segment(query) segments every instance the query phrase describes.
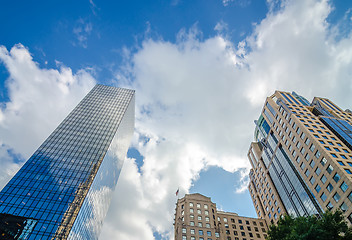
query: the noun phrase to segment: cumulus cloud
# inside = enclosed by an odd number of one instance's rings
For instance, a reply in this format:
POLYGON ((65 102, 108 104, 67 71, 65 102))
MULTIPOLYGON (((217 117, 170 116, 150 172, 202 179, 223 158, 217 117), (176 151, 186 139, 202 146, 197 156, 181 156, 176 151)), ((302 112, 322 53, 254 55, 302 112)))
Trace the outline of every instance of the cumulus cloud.
MULTIPOLYGON (((218 32, 216 36, 204 39, 196 28, 180 31, 176 43, 146 38, 136 52, 126 49, 126 63, 116 74, 117 85, 136 89, 136 126, 133 144, 144 157, 140 172, 133 159, 127 159, 122 170, 107 219, 103 227, 101 239, 153 239, 153 232, 158 231, 164 239, 173 238, 173 219, 176 189, 180 187, 180 196, 188 192, 194 180, 198 179, 200 171, 210 166, 217 166, 231 172, 241 171, 242 184, 233 187, 238 191, 243 191, 249 166, 246 155, 253 132, 253 120, 257 118, 266 96, 278 89, 297 92, 310 99, 314 96, 324 96, 330 98, 343 108, 352 101, 352 41, 351 32, 340 32, 326 21, 333 8, 328 1, 301 0, 295 1, 273 1, 268 1, 269 11, 264 19, 253 27, 253 33, 238 43, 232 43, 226 36, 226 29, 218 32)), ((94 80, 88 70, 83 70, 73 73, 71 69, 58 63, 57 69, 41 68, 22 45, 16 45, 9 53, 5 47, 0 47, 0 59, 11 75, 6 84, 10 99, 0 111, 0 151, 1 161, 6 167, 0 174, 10 175, 19 167, 11 159, 9 148, 27 158, 93 85, 94 80)))
MULTIPOLYGON (((128 191, 130 199, 134 199, 133 203, 114 204, 116 213, 137 207, 131 215, 139 211, 140 223, 131 236, 134 227, 114 225, 118 217, 111 216, 104 228, 107 235, 110 231, 124 239, 136 239, 143 234, 145 239, 153 239, 152 231, 158 231, 166 238, 172 236, 172 219, 174 211, 174 198, 175 190, 180 187, 181 196, 186 193, 203 168, 214 165, 233 172, 245 168, 241 173, 243 183, 233 187, 239 192, 244 190, 247 183, 248 163, 246 155, 254 130, 253 120, 257 118, 265 98, 277 89, 297 92, 310 99, 314 96, 325 96, 330 98, 342 107, 351 102, 352 38, 350 33, 338 38, 327 18, 333 9, 328 1, 300 0, 302 1, 268 1, 269 11, 264 19, 255 25, 252 34, 239 43, 232 43, 223 35, 202 39, 197 29, 181 30, 176 43, 160 40, 146 39, 136 53, 130 55, 126 65, 117 72, 116 77, 120 85, 136 89, 136 137, 134 144, 144 157, 144 164, 139 172, 135 169, 129 171, 140 188, 135 183, 133 190, 120 186, 117 190, 121 197, 128 191)), ((128 184, 121 181, 117 184, 128 184)))
POLYGON ((1 170, 5 173, 0 175, 5 178, 1 183, 1 189, 8 179, 18 168, 21 163, 28 158, 39 145, 55 128, 80 100, 94 85, 95 81, 89 72, 81 70, 73 74, 71 69, 58 62, 58 69, 51 69, 41 68, 32 58, 28 50, 23 45, 17 44, 9 52, 4 46, 0 46, 0 62, 5 66, 9 73, 9 77, 5 83, 8 93, 9 102, 2 103, 0 111, 0 156, 1 162, 6 167, 1 170), (9 156, 9 151, 19 155, 13 163, 13 156, 9 156))

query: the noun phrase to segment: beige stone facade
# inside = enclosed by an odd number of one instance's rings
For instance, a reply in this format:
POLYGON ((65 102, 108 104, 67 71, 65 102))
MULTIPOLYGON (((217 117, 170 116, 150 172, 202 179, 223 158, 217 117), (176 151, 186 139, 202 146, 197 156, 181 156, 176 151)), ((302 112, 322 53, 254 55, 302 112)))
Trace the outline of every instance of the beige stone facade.
POLYGON ((251 218, 239 216, 235 213, 218 211, 216 208, 216 204, 212 202, 210 198, 197 193, 195 194, 186 194, 184 198, 178 199, 176 206, 175 220, 174 224, 175 234, 175 240, 250 240, 265 239, 268 229, 266 221, 263 219, 251 218))
POLYGON ((249 190, 259 218, 266 219, 268 223, 276 223, 281 215, 286 213, 296 216, 319 214, 328 209, 340 209, 344 212, 348 224, 352 225, 352 155, 351 136, 352 115, 350 110, 344 111, 329 100, 324 98, 314 98, 311 104, 301 97, 293 93, 275 91, 273 95, 267 98, 261 115, 257 122, 255 134, 256 141, 251 144, 248 154, 251 166, 249 190))

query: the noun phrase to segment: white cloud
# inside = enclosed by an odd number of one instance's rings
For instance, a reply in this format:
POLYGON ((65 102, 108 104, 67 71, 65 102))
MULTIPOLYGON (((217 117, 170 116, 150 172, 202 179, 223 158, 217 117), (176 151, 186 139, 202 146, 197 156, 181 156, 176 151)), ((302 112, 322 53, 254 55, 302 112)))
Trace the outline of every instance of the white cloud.
MULTIPOLYGON (((45 138, 50 134, 69 112, 79 101, 93 86, 95 81, 88 71, 81 70, 74 74, 71 69, 60 64, 57 69, 52 69, 40 68, 38 63, 34 62, 28 50, 23 45, 17 44, 9 52, 4 46, 0 46, 0 60, 5 66, 9 73, 9 79, 6 80, 6 86, 8 93, 9 101, 4 104, 0 111, 0 154, 1 164, 5 163, 6 169, 2 169, 6 174, 0 176, 12 175, 21 163, 14 163, 9 160, 10 156, 7 154, 7 150, 13 149, 14 153, 20 155, 20 159, 24 160, 28 158, 45 138)), ((8 178, 1 182, 1 189, 8 178)))
MULTIPOLYGON (((145 158, 140 174, 132 158, 125 161, 108 217, 103 229, 101 239, 153 239, 153 231, 161 232, 164 238, 173 238, 173 219, 176 188, 180 187, 180 196, 187 192, 202 169, 212 165, 221 167, 228 171, 235 171, 248 166, 246 155, 254 130, 253 120, 257 118, 265 98, 276 89, 295 91, 310 99, 315 95, 329 97, 343 108, 352 101, 352 43, 351 33, 336 38, 337 32, 325 20, 333 9, 327 1, 300 0, 294 1, 268 1, 270 11, 263 21, 254 26, 253 34, 235 45, 221 35, 202 40, 201 33, 194 27, 188 32, 181 30, 176 43, 159 40, 146 39, 135 54, 126 49, 126 63, 116 75, 119 84, 136 89, 136 132, 133 144, 145 158)), ((1 161, 6 167, 4 174, 10 175, 19 167, 11 161, 6 149, 10 147, 27 158, 94 84, 92 76, 85 70, 74 73, 68 68, 58 64, 58 69, 40 68, 23 46, 17 45, 8 52, 5 47, 0 47, 0 58, 10 73, 10 78, 7 82, 10 100, 0 112, 0 142, 7 147, 0 149, 1 161)), ((233 188, 241 191, 242 184, 233 188)), ((77 33, 84 32, 83 28, 77 33)))
MULTIPOLYGON (((75 25, 73 29, 73 32, 76 38, 77 42, 78 45, 84 48, 87 48, 88 46, 88 38, 90 35, 92 31, 93 27, 92 23, 81 18, 77 20, 75 25)), ((94 8, 92 11, 94 12, 94 8)), ((75 45, 76 43, 72 44, 75 45)))
MULTIPOLYGON (((151 231, 156 230, 164 234, 165 238, 173 235, 172 217, 174 213, 173 197, 176 189, 180 187, 181 196, 189 190, 193 180, 198 178, 200 170, 212 165, 220 166, 228 171, 235 171, 248 166, 246 155, 254 128, 253 120, 257 118, 265 98, 277 89, 297 92, 310 99, 315 95, 329 97, 342 107, 349 107, 345 104, 352 102, 351 90, 352 86, 352 37, 348 33, 338 41, 326 19, 333 9, 327 1, 300 0, 302 1, 268 1, 269 11, 265 19, 254 26, 253 34, 237 44, 233 44, 221 35, 202 40, 197 29, 192 29, 188 32, 181 30, 176 43, 159 40, 146 39, 136 53, 132 54, 127 64, 116 75, 120 84, 136 89, 137 102, 136 121, 136 138, 134 144, 145 158, 140 174, 136 169, 129 174, 134 174, 140 188, 130 186, 138 191, 133 193, 129 188, 129 199, 134 199, 133 204, 127 202, 123 205, 114 204, 116 213, 139 206, 147 206, 148 211, 141 211, 136 219, 141 219, 140 226, 133 231, 132 239, 136 239, 144 234, 147 239, 152 238, 151 231), (145 136, 151 140, 145 143, 145 136)), ((107 235, 112 228, 114 234, 129 240, 128 227, 115 224, 120 215, 116 214, 109 219, 104 228, 107 235)), ((248 172, 248 168, 241 173, 243 185, 234 186, 234 191, 243 191, 248 179, 244 176, 248 172)), ((127 188, 119 187, 118 192, 123 196, 127 188)), ((138 207, 130 215, 136 214, 142 208, 138 207)), ((128 184, 120 181, 121 185, 128 184)))

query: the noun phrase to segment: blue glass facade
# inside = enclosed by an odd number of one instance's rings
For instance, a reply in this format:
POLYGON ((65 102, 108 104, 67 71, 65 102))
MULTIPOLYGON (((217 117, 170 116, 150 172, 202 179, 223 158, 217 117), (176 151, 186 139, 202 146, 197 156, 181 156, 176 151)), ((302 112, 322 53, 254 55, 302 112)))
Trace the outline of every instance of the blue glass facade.
POLYGON ((0 194, 0 236, 4 239, 97 239, 104 218, 108 208, 112 192, 116 184, 134 129, 134 91, 132 90, 96 85, 90 92, 53 132, 2 190, 0 194))

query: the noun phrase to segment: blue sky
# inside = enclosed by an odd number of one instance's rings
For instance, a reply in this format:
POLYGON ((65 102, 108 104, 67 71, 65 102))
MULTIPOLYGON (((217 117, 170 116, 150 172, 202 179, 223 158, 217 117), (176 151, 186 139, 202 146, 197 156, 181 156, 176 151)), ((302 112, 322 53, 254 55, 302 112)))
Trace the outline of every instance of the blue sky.
POLYGON ((101 239, 172 239, 174 206, 176 200, 175 191, 179 188, 181 197, 186 193, 199 192, 209 196, 223 210, 254 217, 255 213, 246 187, 249 164, 246 156, 250 143, 253 139, 254 121, 258 116, 266 97, 277 89, 296 92, 310 100, 315 96, 328 97, 343 108, 351 108, 352 74, 352 1, 304 0, 262 0, 156 1, 39 1, 35 3, 7 1, 2 3, 0 11, 0 161, 3 167, 0 171, 1 188, 39 145, 89 90, 97 83, 136 89, 136 119, 134 139, 119 180, 111 207, 103 228, 101 239))

